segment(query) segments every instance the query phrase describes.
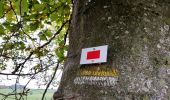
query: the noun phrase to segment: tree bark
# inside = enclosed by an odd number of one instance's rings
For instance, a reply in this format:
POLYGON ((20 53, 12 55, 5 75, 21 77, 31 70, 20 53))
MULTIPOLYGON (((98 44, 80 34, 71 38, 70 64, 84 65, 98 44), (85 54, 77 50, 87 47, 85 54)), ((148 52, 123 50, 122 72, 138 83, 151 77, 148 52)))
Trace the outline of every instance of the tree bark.
MULTIPOLYGON (((170 100, 170 31, 169 27, 170 23, 170 0, 74 0, 74 4, 71 24, 69 32, 69 50, 66 62, 65 63, 64 72, 62 77, 61 84, 59 90, 61 91, 62 97, 66 99, 71 98, 74 100, 170 100), (80 57, 82 48, 101 46, 102 45, 108 45, 108 59, 106 63, 98 64, 80 65, 80 57), (113 69, 117 71, 116 75, 111 77, 115 78, 114 84, 109 84, 110 81, 105 79, 100 82, 93 80, 88 80, 89 76, 85 79, 80 78, 79 82, 75 82, 76 78, 81 76, 81 68, 88 69, 99 68, 100 71, 104 67, 111 70, 113 69), (87 82, 82 83, 80 82, 86 80, 87 82), (94 81, 91 83, 89 82, 94 81)), ((96 75, 95 77, 96 78, 100 76, 96 75)))

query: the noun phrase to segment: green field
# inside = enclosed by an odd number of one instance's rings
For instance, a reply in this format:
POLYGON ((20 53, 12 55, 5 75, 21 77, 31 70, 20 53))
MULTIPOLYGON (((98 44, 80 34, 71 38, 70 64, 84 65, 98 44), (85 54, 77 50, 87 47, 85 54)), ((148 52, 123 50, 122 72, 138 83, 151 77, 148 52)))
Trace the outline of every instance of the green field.
MULTIPOLYGON (((43 94, 44 90, 42 89, 31 89, 28 94, 26 98, 26 96, 23 97, 25 98, 20 100, 41 100, 41 98, 43 94)), ((52 100, 52 96, 55 90, 48 90, 47 92, 44 100, 52 100)), ((14 90, 11 89, 0 89, 0 95, 1 93, 6 94, 10 93, 14 90)), ((14 96, 15 98, 14 94, 13 96, 10 96, 6 99, 4 100, 15 100, 14 96)), ((3 96, 1 94, 0 96, 0 100, 3 100, 3 96)))

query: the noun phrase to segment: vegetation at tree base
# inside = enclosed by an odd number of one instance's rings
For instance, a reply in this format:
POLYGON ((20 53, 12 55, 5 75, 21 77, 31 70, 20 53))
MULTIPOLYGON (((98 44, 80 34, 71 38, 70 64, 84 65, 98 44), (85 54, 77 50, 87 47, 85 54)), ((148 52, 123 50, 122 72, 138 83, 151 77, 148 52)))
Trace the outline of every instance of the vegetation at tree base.
POLYGON ((56 86, 57 88, 58 83, 55 78, 57 78, 55 75, 58 69, 62 69, 63 65, 63 61, 65 60, 65 50, 66 52, 68 47, 66 44, 67 36, 67 32, 70 20, 70 14, 72 10, 72 0, 0 0, 0 74, 2 78, 1 82, 7 80, 12 79, 11 77, 15 76, 16 80, 16 83, 20 82, 20 78, 25 78, 29 79, 27 83, 23 88, 23 91, 17 92, 17 88, 15 86, 15 92, 5 94, 6 92, 0 94, 2 97, 9 94, 14 96, 16 100, 22 100, 22 96, 23 96, 28 93, 27 89, 27 85, 34 79, 38 80, 38 85, 46 85, 46 90, 41 94, 42 100, 44 100, 45 95, 50 85, 56 86), (6 75, 7 79, 3 80, 6 75), (23 93, 24 95, 19 95, 23 93))

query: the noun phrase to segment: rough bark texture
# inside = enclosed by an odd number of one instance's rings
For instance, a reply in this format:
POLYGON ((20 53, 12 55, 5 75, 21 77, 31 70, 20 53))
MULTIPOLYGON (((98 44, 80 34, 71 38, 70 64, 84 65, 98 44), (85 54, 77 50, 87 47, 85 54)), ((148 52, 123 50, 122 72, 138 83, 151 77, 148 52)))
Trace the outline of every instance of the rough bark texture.
MULTIPOLYGON (((73 98, 73 100, 170 100, 170 31, 169 27, 170 23, 170 0, 74 0, 74 5, 70 30, 69 36, 70 42, 69 50, 68 54, 68 58, 65 64, 64 72, 61 83, 60 89, 62 94, 64 98, 73 98), (116 69, 119 71, 118 80, 115 85, 107 87, 103 86, 91 85, 84 84, 80 85, 74 83, 74 80, 77 76, 77 72, 83 66, 79 64, 80 60, 81 49, 83 48, 104 45, 106 44, 109 45, 108 56, 108 62, 101 65, 109 66, 116 69)), ((90 65, 82 65, 85 66, 92 66, 90 65)), ((96 64, 95 66, 100 66, 96 64)))

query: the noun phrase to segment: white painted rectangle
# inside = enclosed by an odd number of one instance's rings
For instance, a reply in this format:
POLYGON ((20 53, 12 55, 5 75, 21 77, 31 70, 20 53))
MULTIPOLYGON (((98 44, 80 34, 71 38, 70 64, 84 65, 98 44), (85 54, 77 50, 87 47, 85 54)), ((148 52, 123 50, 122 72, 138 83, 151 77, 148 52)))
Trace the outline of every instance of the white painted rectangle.
POLYGON ((107 55, 108 49, 108 45, 104 45, 102 46, 94 47, 86 48, 82 49, 80 61, 80 64, 87 64, 102 63, 107 62, 107 55), (101 54, 98 54, 99 53, 101 54))

